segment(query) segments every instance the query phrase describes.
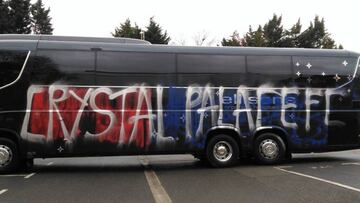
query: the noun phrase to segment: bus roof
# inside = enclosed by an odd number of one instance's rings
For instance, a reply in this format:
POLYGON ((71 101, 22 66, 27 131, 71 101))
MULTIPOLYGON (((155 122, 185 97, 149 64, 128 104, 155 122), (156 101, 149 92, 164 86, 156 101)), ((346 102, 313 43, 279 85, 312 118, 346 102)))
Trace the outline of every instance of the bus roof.
POLYGON ((148 52, 170 53, 189 54, 206 54, 229 55, 257 55, 280 56, 296 56, 343 57, 359 57, 359 53, 344 50, 334 49, 320 49, 298 48, 279 48, 257 47, 209 47, 187 46, 155 45, 143 40, 124 38, 107 38, 85 37, 62 36, 42 35, 30 35, 8 34, 0 34, 0 42, 14 42, 21 41, 21 43, 28 41, 37 42, 37 49, 55 49, 78 50, 85 50, 94 49, 108 51, 148 52))
POLYGON ((75 42, 94 42, 111 43, 132 44, 150 44, 148 41, 136 39, 126 38, 116 38, 118 37, 110 38, 90 37, 65 36, 44 35, 34 35, 14 34, 1 34, 0 36, 0 40, 31 40, 50 41, 54 41, 75 42))

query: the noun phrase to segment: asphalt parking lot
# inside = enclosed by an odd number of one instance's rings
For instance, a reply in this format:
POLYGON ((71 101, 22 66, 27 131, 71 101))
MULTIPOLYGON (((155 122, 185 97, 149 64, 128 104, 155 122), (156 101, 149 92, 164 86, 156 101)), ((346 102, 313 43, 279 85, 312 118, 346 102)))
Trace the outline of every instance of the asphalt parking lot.
POLYGON ((259 166, 245 160, 235 167, 231 168, 216 169, 210 168, 188 155, 170 156, 148 156, 76 158, 36 160, 33 170, 22 173, 0 176, 0 202, 35 202, 39 203, 58 202, 360 202, 360 150, 342 152, 318 154, 295 155, 292 162, 277 166, 259 166))

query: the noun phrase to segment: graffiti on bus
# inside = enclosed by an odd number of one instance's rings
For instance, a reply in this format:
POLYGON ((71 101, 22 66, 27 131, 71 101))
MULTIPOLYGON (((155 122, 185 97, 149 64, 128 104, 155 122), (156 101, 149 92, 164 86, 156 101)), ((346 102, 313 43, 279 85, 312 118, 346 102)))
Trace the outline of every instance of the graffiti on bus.
POLYGON ((215 126, 231 126, 238 129, 243 136, 251 135, 252 131, 264 125, 276 125, 285 128, 292 137, 295 144, 301 144, 306 140, 314 144, 326 144, 326 136, 332 102, 334 97, 345 97, 349 92, 336 89, 296 88, 275 88, 267 86, 252 88, 241 86, 237 88, 201 86, 194 85, 187 87, 170 87, 138 85, 127 87, 92 87, 57 85, 45 86, 31 85, 27 93, 27 109, 23 123, 21 135, 24 139, 34 143, 51 144, 57 140, 63 140, 66 144, 67 150, 72 150, 77 140, 100 142, 98 143, 108 142, 120 148, 130 145, 145 150, 151 147, 159 149, 165 146, 180 143, 185 146, 198 147, 203 147, 206 131, 215 126), (312 135, 309 137, 302 137, 303 133, 312 135))

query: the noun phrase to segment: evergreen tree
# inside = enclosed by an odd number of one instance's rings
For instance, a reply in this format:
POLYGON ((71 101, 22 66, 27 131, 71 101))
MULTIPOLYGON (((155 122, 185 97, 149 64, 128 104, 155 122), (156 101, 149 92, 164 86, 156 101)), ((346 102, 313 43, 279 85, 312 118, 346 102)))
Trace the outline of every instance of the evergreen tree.
POLYGON ((221 41, 222 46, 242 46, 241 41, 241 39, 238 32, 236 31, 234 31, 232 35, 231 34, 230 39, 227 39, 223 38, 222 43, 221 41))
POLYGON ((299 42, 299 47, 308 48, 319 48, 332 49, 337 48, 337 47, 334 40, 330 37, 330 35, 325 28, 325 23, 324 19, 321 19, 321 21, 317 15, 314 20, 314 22, 311 22, 309 27, 303 32, 300 34, 298 38, 299 42))
POLYGON ((262 26, 259 25, 258 29, 254 31, 253 31, 251 26, 250 25, 249 30, 241 41, 241 43, 243 46, 254 47, 265 47, 266 45, 266 39, 265 39, 263 30, 262 26))
POLYGON ((328 49, 337 49, 337 47, 334 40, 328 36, 323 39, 322 40, 321 45, 322 43, 321 48, 328 49))
POLYGON ((263 30, 263 35, 265 39, 267 48, 268 47, 280 47, 284 44, 282 44, 282 39, 284 34, 284 30, 282 24, 282 16, 279 17, 275 14, 274 14, 272 19, 267 23, 264 25, 263 30))
POLYGON ((147 29, 145 33, 145 39, 153 44, 168 44, 170 40, 170 38, 165 30, 164 34, 163 31, 159 24, 155 22, 153 16, 150 20, 149 25, 145 28, 147 29))
POLYGON ((32 22, 33 33, 38 34, 52 34, 53 30, 52 26, 51 21, 52 18, 49 16, 50 10, 50 8, 46 9, 44 7, 44 3, 43 5, 42 0, 38 0, 36 3, 31 6, 32 22))
POLYGON ((115 32, 111 34, 115 37, 122 37, 131 38, 140 39, 141 37, 141 29, 135 24, 134 28, 131 24, 131 23, 130 19, 128 19, 123 23, 121 23, 119 27, 115 29, 115 32))
POLYGON ((284 32, 284 36, 282 42, 282 47, 298 47, 299 45, 298 38, 301 32, 302 26, 300 20, 300 18, 294 26, 289 30, 285 30, 284 32))
POLYGON ((334 39, 331 38, 325 27, 325 22, 322 18, 321 21, 317 15, 314 20, 307 29, 302 32, 301 33, 302 27, 300 20, 288 30, 284 29, 282 25, 282 16, 278 17, 278 16, 274 14, 273 18, 268 21, 263 27, 259 26, 257 30, 253 31, 251 25, 249 31, 245 34, 243 38, 241 39, 233 34, 229 40, 223 39, 222 44, 224 46, 246 46, 269 47, 288 47, 311 48, 336 49, 343 49, 342 45, 337 46, 334 39))
POLYGON ((9 15, 8 2, 4 1, 5 0, 0 0, 0 34, 4 34, 9 33, 11 32, 10 27, 9 20, 9 15))
POLYGON ((10 23, 9 27, 10 33, 23 34, 30 34, 31 32, 31 28, 30 7, 30 0, 9 0, 8 5, 10 10, 9 11, 9 23, 10 23))

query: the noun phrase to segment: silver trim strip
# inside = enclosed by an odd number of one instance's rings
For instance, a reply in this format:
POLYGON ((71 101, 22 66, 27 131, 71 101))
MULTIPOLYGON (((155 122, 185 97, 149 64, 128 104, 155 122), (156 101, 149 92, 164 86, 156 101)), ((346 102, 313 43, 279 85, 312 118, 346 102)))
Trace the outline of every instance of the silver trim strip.
MULTIPOLYGON (((234 87, 229 87, 219 86, 215 87, 209 86, 197 86, 195 83, 193 87, 192 85, 186 86, 172 86, 174 87, 168 86, 161 86, 162 88, 169 89, 186 89, 190 87, 201 88, 205 88, 207 87, 213 90, 217 90, 221 87, 222 87, 226 90, 232 90, 240 88, 246 90, 253 91, 257 91, 258 89, 275 90, 280 90, 285 87, 261 87, 263 86, 255 87, 240 87, 242 86, 234 87)), ((145 86, 140 85, 126 86, 109 86, 101 85, 97 86, 93 85, 70 85, 56 84, 52 84, 58 87, 81 88, 99 88, 103 87, 110 88, 120 88, 125 89, 130 87, 133 88, 140 88, 142 87, 148 89, 155 89, 159 86, 145 86)), ((302 88, 293 86, 295 87, 288 87, 289 90, 293 89, 300 90, 312 89, 316 90, 333 89, 337 89, 340 87, 329 88, 323 87, 325 88, 318 88, 306 87, 302 88)), ((49 87, 53 85, 51 85, 31 85, 34 87, 49 87)))
MULTIPOLYGON (((20 113, 28 113, 32 112, 41 113, 51 113, 58 112, 55 110, 15 110, 11 111, 0 111, 0 114, 20 113)), ((170 113, 174 112, 177 113, 182 112, 180 113, 189 112, 198 112, 195 110, 165 110, 161 109, 163 110, 152 110, 152 112, 166 112, 170 113)), ((322 112, 326 111, 337 112, 360 112, 360 110, 356 109, 352 110, 311 110, 311 112, 322 112)), ((95 112, 92 110, 59 110, 62 112, 70 113, 87 112, 95 112)), ((279 109, 277 110, 261 110, 261 112, 279 113, 283 111, 279 109)), ((303 113, 307 111, 308 110, 302 109, 304 110, 290 110, 286 112, 293 113, 303 113)), ((112 112, 133 112, 137 110, 135 110, 112 110, 112 112)), ((224 110, 224 112, 233 112, 233 110, 224 110)), ((257 112, 260 110, 255 109, 250 112, 257 112)), ((108 110, 106 110, 99 110, 99 112, 104 112, 108 110)), ((228 128, 231 126, 225 126, 228 128)))
POLYGON ((0 86, 0 90, 1 90, 10 86, 11 86, 17 82, 21 77, 27 64, 29 58, 31 53, 31 51, 28 51, 28 53, 23 65, 21 70, 17 78, 12 82, 8 84, 1 87, 0 86))

